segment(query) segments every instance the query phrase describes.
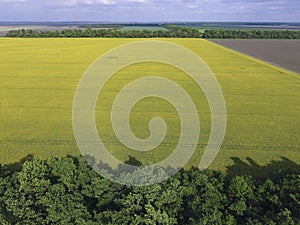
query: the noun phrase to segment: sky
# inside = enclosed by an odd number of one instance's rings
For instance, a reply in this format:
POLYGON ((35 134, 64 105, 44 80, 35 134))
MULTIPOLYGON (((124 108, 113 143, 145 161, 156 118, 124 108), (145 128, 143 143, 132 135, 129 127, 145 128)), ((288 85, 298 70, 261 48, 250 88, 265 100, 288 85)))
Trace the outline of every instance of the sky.
POLYGON ((225 22, 300 22, 300 0, 193 0, 96 0, 0 0, 0 21, 35 21, 39 22, 46 21, 88 21, 111 22, 171 22, 192 21, 225 22))

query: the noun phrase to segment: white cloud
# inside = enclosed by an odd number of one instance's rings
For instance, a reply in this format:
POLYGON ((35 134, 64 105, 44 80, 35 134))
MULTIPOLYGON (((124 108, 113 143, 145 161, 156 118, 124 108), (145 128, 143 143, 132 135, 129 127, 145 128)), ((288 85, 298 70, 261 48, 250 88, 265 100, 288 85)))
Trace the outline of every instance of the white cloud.
POLYGON ((59 20, 83 20, 106 21, 179 21, 258 21, 293 21, 300 21, 300 0, 0 0, 0 20, 59 20))
POLYGON ((92 5, 102 4, 107 5, 114 5, 118 2, 114 0, 82 0, 82 2, 83 4, 92 5))
POLYGON ((146 0, 117 0, 119 1, 115 0, 82 0, 77 2, 82 3, 88 5, 115 5, 127 3, 145 3, 148 1, 146 0))

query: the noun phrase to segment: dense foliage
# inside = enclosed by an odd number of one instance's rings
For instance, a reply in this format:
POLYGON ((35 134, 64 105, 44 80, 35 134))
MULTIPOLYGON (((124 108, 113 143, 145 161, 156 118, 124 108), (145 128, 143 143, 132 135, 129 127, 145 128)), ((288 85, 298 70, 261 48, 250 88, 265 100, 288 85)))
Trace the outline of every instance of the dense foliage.
POLYGON ((300 39, 300 31, 294 30, 237 30, 217 29, 212 29, 210 30, 206 30, 203 35, 203 38, 228 39, 300 39))
MULTIPOLYGON (((86 25, 86 27, 81 26, 88 29, 63 30, 61 31, 39 31, 28 29, 11 30, 7 33, 7 37, 37 38, 60 38, 65 37, 69 38, 73 37, 82 38, 86 37, 109 38, 181 38, 199 38, 232 39, 300 39, 300 31, 296 30, 241 30, 219 29, 211 29, 205 30, 203 34, 196 28, 183 27, 183 26, 168 25, 164 26, 169 30, 120 30, 117 25, 110 27, 106 27, 110 29, 91 29, 98 27, 95 25, 86 25)), ((99 25, 99 27, 105 28, 105 25, 99 25)))
POLYGON ((255 225, 272 224, 289 225, 300 223, 300 174, 291 171, 279 172, 268 179, 262 180, 257 180, 249 176, 230 176, 223 173, 211 171, 200 172, 196 169, 181 172, 163 183, 146 187, 131 187, 119 185, 101 177, 90 168, 82 158, 68 157, 60 159, 49 159, 45 161, 37 159, 25 162, 19 170, 15 166, 0 166, 0 224, 130 224, 210 224, 214 225, 221 224, 251 224, 255 225))
POLYGON ((156 37, 169 38, 198 38, 202 37, 202 33, 198 29, 168 25, 170 26, 167 26, 168 30, 130 30, 106 29, 93 29, 89 28, 85 29, 65 30, 59 31, 37 31, 29 29, 12 30, 7 33, 7 37, 16 37, 33 38, 40 37, 45 38, 74 37, 81 38, 86 37, 86 38, 90 37, 107 38, 152 38, 156 37))

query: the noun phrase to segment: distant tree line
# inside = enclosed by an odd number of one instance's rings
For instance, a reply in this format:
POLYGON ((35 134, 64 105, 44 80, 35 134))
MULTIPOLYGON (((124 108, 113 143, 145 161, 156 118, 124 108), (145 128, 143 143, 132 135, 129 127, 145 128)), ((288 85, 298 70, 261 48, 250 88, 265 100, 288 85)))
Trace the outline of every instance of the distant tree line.
POLYGON ((149 23, 132 23, 108 24, 100 24, 97 23, 93 24, 86 24, 78 25, 79 28, 107 28, 120 29, 126 27, 151 27, 151 28, 155 27, 159 28, 167 26, 172 24, 167 24, 149 23))
POLYGON ((158 37, 163 38, 202 38, 202 33, 198 29, 168 25, 167 28, 169 30, 128 30, 122 31, 124 30, 110 29, 93 29, 89 28, 85 29, 65 30, 59 31, 39 31, 28 29, 22 29, 9 31, 7 34, 7 37, 33 38, 87 38, 91 37, 100 38, 154 38, 158 37))
POLYGON ((196 28, 183 27, 183 26, 168 25, 164 26, 169 30, 119 30, 117 26, 113 27, 110 29, 92 29, 93 25, 85 25, 89 28, 84 29, 80 29, 56 31, 39 31, 28 29, 11 30, 7 33, 6 37, 33 38, 195 38, 218 39, 300 39, 300 31, 294 30, 239 30, 217 29, 213 29, 205 30, 203 34, 196 28))
POLYGON ((118 24, 87 24, 83 25, 80 25, 77 27, 82 28, 93 28, 108 29, 119 29, 123 28, 123 26, 118 24))
POLYGON ((212 38, 217 39, 300 39, 300 31, 294 30, 238 30, 216 29, 212 29, 210 30, 205 30, 203 37, 208 39, 212 38))
POLYGON ((172 224, 223 225, 243 224, 248 225, 263 225, 267 224, 292 225, 300 223, 300 174, 292 171, 283 171, 275 173, 270 177, 260 181, 250 176, 231 176, 224 173, 206 170, 202 172, 197 169, 193 169, 186 171, 181 171, 171 178, 159 184, 146 187, 132 187, 120 185, 101 177, 89 167, 82 157, 66 157, 61 159, 52 158, 44 161, 37 159, 27 161, 19 168, 15 165, 0 166, 0 225, 11 224, 78 224, 82 225, 105 224, 123 225, 136 224, 163 224, 168 225, 172 224))

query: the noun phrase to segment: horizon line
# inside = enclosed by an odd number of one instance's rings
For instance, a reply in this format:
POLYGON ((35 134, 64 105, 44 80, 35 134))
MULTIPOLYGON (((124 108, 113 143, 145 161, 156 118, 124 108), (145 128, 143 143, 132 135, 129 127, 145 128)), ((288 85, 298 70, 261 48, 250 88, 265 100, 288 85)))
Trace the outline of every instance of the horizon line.
POLYGON ((186 20, 178 21, 173 21, 169 20, 161 21, 134 21, 111 21, 83 20, 52 20, 34 21, 30 21, 22 20, 24 21, 19 20, 13 21, 5 21, 0 20, 0 23, 103 23, 101 24, 110 23, 124 24, 129 23, 136 23, 138 24, 143 23, 147 24, 148 23, 259 23, 300 23, 300 21, 191 21, 184 21, 186 20))

